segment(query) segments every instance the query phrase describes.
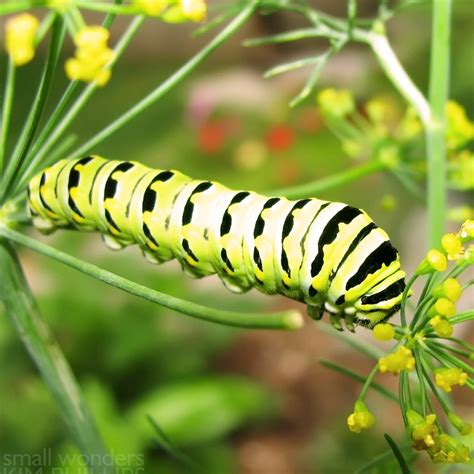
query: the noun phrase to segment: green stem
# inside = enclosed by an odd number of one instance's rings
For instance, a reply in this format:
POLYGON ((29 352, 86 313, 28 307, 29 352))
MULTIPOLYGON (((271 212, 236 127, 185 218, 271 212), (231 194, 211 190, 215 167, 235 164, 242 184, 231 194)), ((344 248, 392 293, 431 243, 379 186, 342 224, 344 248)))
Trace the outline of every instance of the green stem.
POLYGON ((458 324, 464 322, 474 319, 474 310, 470 310, 458 314, 455 316, 451 318, 449 318, 449 322, 454 325, 454 324, 458 324))
POLYGON ((415 359, 415 366, 418 378, 420 389, 420 401, 422 413, 423 417, 427 414, 426 393, 426 387, 421 366, 421 360, 418 348, 414 348, 413 352, 415 359))
POLYGON ((16 68, 10 57, 8 60, 8 64, 6 80, 3 102, 1 120, 0 143, 0 174, 2 174, 5 160, 6 146, 9 127, 11 119, 12 106, 14 94, 15 84, 16 68))
POLYGON ((35 98, 16 145, 2 181, 2 190, 0 193, 0 202, 3 202, 15 178, 16 173, 24 160, 39 125, 45 106, 50 89, 57 62, 64 38, 65 30, 62 22, 57 18, 54 24, 47 57, 35 98))
POLYGON ((251 17, 258 5, 260 0, 251 0, 243 9, 239 15, 218 34, 202 49, 179 69, 153 91, 118 118, 90 139, 71 154, 70 158, 80 157, 88 152, 136 117, 180 83, 201 63, 216 49, 232 35, 251 17))
POLYGON ((79 448, 87 461, 91 473, 111 473, 115 470, 110 465, 110 456, 98 432, 88 408, 82 397, 76 380, 67 361, 45 322, 41 317, 24 276, 19 262, 13 248, 8 242, 0 240, 0 266, 4 275, 0 289, 0 300, 4 305, 7 313, 11 318, 23 343, 36 364, 58 405, 62 416, 79 448))
POLYGON ((358 400, 364 401, 365 398, 367 394, 369 388, 372 384, 374 378, 378 371, 379 366, 376 364, 371 371, 367 378, 359 395, 358 400))
POLYGON ((139 284, 97 266, 86 262, 51 247, 37 240, 28 237, 10 228, 0 226, 0 235, 17 243, 58 261, 96 279, 127 292, 189 316, 208 321, 230 326, 249 328, 294 330, 303 326, 303 319, 300 313, 294 310, 266 314, 252 313, 242 313, 215 309, 187 301, 162 293, 139 284))
POLYGON ((448 97, 449 85, 449 72, 451 0, 433 0, 432 34, 429 93, 429 97, 432 119, 426 128, 426 133, 428 160, 428 244, 430 248, 437 247, 444 232, 446 215, 446 154, 445 133, 446 129, 445 110, 448 97))
POLYGON ((273 190, 264 193, 268 195, 277 195, 284 196, 290 199, 297 199, 316 195, 329 189, 344 185, 359 179, 359 178, 381 171, 385 169, 385 165, 378 161, 372 161, 357 166, 348 170, 315 181, 292 187, 273 190))

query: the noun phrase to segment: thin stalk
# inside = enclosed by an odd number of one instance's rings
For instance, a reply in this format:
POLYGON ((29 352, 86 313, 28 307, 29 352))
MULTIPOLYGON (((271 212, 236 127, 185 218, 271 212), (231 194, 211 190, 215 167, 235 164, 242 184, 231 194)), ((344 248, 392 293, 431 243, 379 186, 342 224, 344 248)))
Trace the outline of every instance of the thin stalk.
POLYGON ((200 319, 229 326, 250 328, 291 330, 298 329, 303 326, 303 319, 300 313, 294 310, 266 314, 258 313, 242 313, 215 309, 194 303, 156 291, 120 276, 104 269, 62 252, 39 241, 28 237, 12 229, 0 225, 0 235, 44 255, 54 259, 96 279, 122 290, 181 313, 200 319))
POLYGON ((338 187, 357 180, 362 177, 381 171, 385 169, 385 165, 378 161, 370 161, 347 170, 318 180, 292 187, 277 189, 265 192, 266 195, 277 195, 284 196, 290 199, 297 199, 316 195, 333 188, 338 187))
POLYGON ((429 101, 432 115, 432 119, 426 128, 426 135, 428 159, 428 244, 430 248, 438 246, 445 228, 446 208, 446 191, 447 187, 446 170, 446 154, 445 133, 446 127, 445 110, 449 88, 449 70, 451 6, 451 0, 433 0, 433 11, 429 93, 429 101))
POLYGON ((425 416, 427 412, 426 395, 426 388, 424 379, 423 374, 421 368, 421 359, 419 353, 419 348, 414 348, 413 352, 415 359, 415 366, 418 378, 419 386, 420 384, 421 405, 422 415, 425 416))
POLYGON ((13 152, 5 174, 2 180, 3 188, 0 194, 0 203, 4 200, 15 178, 16 173, 24 160, 38 128, 51 86, 54 73, 64 38, 65 30, 62 22, 57 18, 54 24, 49 48, 45 64, 36 95, 21 133, 13 152))
POLYGON ((110 464, 110 455, 101 439, 89 410, 82 396, 77 382, 67 361, 45 322, 41 316, 26 281, 17 257, 11 245, 6 240, 0 240, 0 266, 5 276, 0 287, 0 299, 13 322, 22 341, 41 373, 60 410, 63 419, 88 465, 90 473, 113 473, 114 469, 110 464))
POLYGON ((71 154, 70 158, 82 156, 109 137, 122 127, 142 113, 146 109, 152 105, 172 89, 180 83, 201 63, 216 49, 232 35, 251 17, 258 5, 260 0, 251 0, 237 17, 218 34, 202 49, 173 74, 153 91, 118 118, 90 139, 71 154))
POLYGON ((378 364, 376 364, 371 371, 367 378, 359 395, 358 400, 359 400, 363 401, 365 398, 369 388, 372 384, 372 382, 374 378, 377 373, 379 368, 378 364))
POLYGON ((11 116, 15 85, 16 67, 9 56, 7 71, 5 89, 1 117, 0 146, 0 174, 2 174, 5 160, 6 146, 11 117, 11 116))

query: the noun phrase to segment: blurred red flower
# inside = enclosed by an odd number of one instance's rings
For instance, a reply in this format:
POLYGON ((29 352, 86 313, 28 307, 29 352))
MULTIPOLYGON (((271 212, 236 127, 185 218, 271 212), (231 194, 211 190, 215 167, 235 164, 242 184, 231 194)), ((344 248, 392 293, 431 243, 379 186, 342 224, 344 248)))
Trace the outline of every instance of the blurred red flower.
POLYGON ((266 137, 266 144, 270 151, 284 151, 290 148, 294 144, 295 138, 295 134, 292 128, 286 125, 278 125, 273 127, 267 132, 266 137))

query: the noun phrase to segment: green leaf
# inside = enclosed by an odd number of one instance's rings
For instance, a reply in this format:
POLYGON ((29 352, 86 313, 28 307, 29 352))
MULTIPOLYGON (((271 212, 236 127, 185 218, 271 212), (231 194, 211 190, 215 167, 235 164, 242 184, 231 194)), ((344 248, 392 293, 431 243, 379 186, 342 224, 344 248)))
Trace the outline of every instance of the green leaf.
POLYGON ((393 452, 399 464, 402 474, 411 474, 411 470, 409 468, 406 462, 400 449, 393 439, 386 433, 385 432, 384 436, 386 440, 393 452))

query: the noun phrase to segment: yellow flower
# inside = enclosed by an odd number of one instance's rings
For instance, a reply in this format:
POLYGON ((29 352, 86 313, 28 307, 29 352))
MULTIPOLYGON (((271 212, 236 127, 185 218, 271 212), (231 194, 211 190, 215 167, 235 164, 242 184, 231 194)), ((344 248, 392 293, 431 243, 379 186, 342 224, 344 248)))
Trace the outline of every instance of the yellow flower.
POLYGON ((26 64, 32 60, 35 52, 34 45, 35 36, 39 26, 39 22, 37 18, 28 13, 23 13, 10 18, 6 23, 5 36, 5 48, 15 65, 20 66, 26 64))
POLYGON ((435 445, 427 451, 435 463, 467 463, 470 461, 469 452, 469 448, 447 434, 443 433, 435 437, 435 445))
POLYGON ((435 287, 432 293, 433 296, 438 298, 445 297, 453 302, 457 301, 460 297, 462 293, 462 287, 458 280, 455 278, 450 277, 445 280, 442 284, 435 287))
POLYGON ((428 252, 426 257, 419 266, 415 273, 420 275, 433 272, 433 271, 444 272, 447 268, 447 261, 446 257, 443 253, 436 249, 432 249, 428 251, 428 252))
POLYGON ((113 57, 113 51, 106 45, 109 38, 109 31, 101 26, 87 26, 77 34, 74 40, 76 47, 75 57, 67 60, 65 66, 67 76, 72 80, 79 80, 87 82, 94 82, 101 87, 108 82, 111 74, 110 69, 105 67, 113 57))
POLYGON ((171 2, 168 0, 133 0, 133 4, 142 12, 147 15, 152 16, 159 16, 166 8, 171 2))
POLYGON ((379 359, 379 369, 381 373, 390 372, 397 375, 401 370, 412 371, 415 366, 415 360, 410 349, 404 346, 400 346, 395 352, 388 355, 379 359))
POLYGON ((435 370, 435 380, 436 384, 446 392, 452 392, 452 385, 459 385, 461 386, 465 384, 467 380, 467 374, 458 368, 440 368, 435 370))
POLYGON ((453 317, 456 313, 456 308, 453 301, 443 297, 436 300, 435 304, 429 309, 428 314, 431 316, 439 315, 447 317, 453 317))
POLYGON ((462 256, 463 252, 462 243, 459 237, 453 233, 449 233, 442 236, 441 243, 443 248, 446 252, 449 260, 457 260, 462 256))
POLYGON ((352 112, 355 108, 354 100, 351 92, 348 90, 325 89, 320 91, 317 97, 317 102, 323 113, 333 117, 343 118, 352 112))
POLYGON ((472 219, 467 219, 462 225, 459 234, 462 240, 465 241, 469 240, 474 239, 474 220, 472 219))
POLYGON ((452 412, 448 412, 448 418, 452 424, 458 431, 461 435, 467 435, 471 433, 472 429, 472 425, 469 423, 467 423, 459 417, 459 416, 452 412))
POLYGON ((373 330, 373 335, 375 339, 382 341, 388 341, 394 338, 395 332, 394 328, 391 324, 385 323, 380 323, 375 326, 373 330))
POLYGON ((407 415, 408 422, 411 432, 411 436, 414 448, 418 450, 426 450, 435 445, 435 437, 438 433, 438 429, 435 424, 436 418, 436 414, 429 414, 424 418, 419 414, 413 410, 408 410, 407 415))
POLYGON ((365 404, 361 400, 357 400, 354 406, 354 412, 348 416, 347 420, 347 424, 350 430, 355 433, 359 433, 363 430, 370 428, 374 424, 375 420, 374 416, 367 408, 365 404))
POLYGON ((161 15, 161 19, 170 23, 179 23, 188 21, 201 22, 206 19, 207 9, 206 4, 204 0, 180 0, 169 8, 161 15))
POLYGON ((449 321, 438 315, 430 319, 429 323, 434 329, 437 335, 444 338, 448 338, 452 336, 453 332, 453 328, 449 321))
POLYGON ((469 143, 474 137, 474 125, 467 117, 464 108, 454 101, 449 101, 446 105, 446 110, 447 128, 446 133, 447 145, 449 149, 454 149, 459 148, 469 143))

